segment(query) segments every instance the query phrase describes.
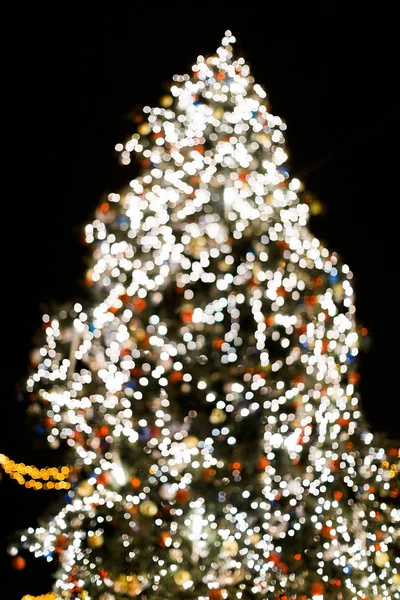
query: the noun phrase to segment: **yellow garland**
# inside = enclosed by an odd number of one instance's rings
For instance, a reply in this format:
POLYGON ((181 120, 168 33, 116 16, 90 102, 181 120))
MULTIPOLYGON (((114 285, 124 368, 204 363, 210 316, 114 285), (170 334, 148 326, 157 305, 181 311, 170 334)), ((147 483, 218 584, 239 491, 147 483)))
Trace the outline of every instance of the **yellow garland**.
POLYGON ((42 468, 40 469, 32 465, 26 465, 23 463, 17 463, 5 455, 0 453, 0 465, 3 469, 11 478, 16 480, 20 485, 37 490, 42 489, 48 490, 53 489, 59 490, 62 489, 68 489, 72 486, 66 480, 70 474, 70 468, 66 466, 58 468, 54 467, 42 468), (56 480, 55 482, 51 480, 56 480))
POLYGON ((49 593, 51 594, 47 594, 35 597, 31 595, 26 595, 20 600, 57 600, 57 597, 55 593, 49 593))

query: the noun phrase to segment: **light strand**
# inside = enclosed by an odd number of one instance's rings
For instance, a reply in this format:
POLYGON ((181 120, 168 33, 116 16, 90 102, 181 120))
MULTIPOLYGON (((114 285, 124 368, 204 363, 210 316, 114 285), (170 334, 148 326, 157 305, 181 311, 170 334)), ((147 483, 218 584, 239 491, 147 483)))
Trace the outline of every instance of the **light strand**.
POLYGON ((38 596, 26 595, 20 600, 57 600, 57 598, 56 594, 52 593, 48 593, 50 594, 48 594, 38 596))
POLYGON ((33 465, 27 465, 23 463, 17 463, 4 454, 0 454, 0 465, 9 477, 15 480, 21 485, 25 485, 25 487, 37 490, 43 489, 47 490, 54 489, 68 489, 72 486, 66 480, 70 474, 70 469, 68 466, 39 468, 33 465))

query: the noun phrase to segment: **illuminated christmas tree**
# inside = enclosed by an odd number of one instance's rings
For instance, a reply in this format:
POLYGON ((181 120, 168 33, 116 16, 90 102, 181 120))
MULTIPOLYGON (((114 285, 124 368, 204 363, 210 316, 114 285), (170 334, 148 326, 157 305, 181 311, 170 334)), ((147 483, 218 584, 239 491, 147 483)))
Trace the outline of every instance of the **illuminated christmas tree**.
POLYGON ((86 280, 91 300, 86 307, 79 302, 55 315, 43 315, 43 344, 34 354, 35 368, 27 381, 31 417, 46 429, 49 445, 68 447, 71 469, 69 488, 49 519, 22 534, 21 547, 56 562, 54 591, 59 599, 114 600, 221 600, 392 600, 400 598, 398 471, 374 439, 362 414, 357 393, 357 356, 362 335, 356 323, 351 270, 307 229, 309 210, 299 181, 288 176, 283 120, 271 114, 263 88, 254 81, 244 60, 233 55, 233 36, 227 31, 215 56, 198 58, 191 75, 177 76, 159 108, 145 108, 132 138, 115 148, 126 165, 134 154, 141 173, 125 189, 111 195, 98 206, 94 221, 85 228, 85 240, 94 249, 86 280))

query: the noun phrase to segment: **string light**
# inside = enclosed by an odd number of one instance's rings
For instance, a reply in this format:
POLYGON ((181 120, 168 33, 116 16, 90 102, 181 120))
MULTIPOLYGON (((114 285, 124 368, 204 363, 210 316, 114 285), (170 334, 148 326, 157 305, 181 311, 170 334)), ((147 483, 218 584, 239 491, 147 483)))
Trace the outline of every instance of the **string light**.
POLYGON ((48 594, 38 596, 26 595, 21 599, 24 600, 57 600, 57 598, 56 594, 52 593, 48 594))
POLYGON ((3 469, 5 473, 15 480, 21 485, 36 490, 45 489, 68 489, 71 487, 69 482, 65 480, 70 476, 70 468, 66 466, 58 468, 52 467, 40 468, 22 463, 17 463, 5 455, 0 453, 0 465, 3 469), (56 480, 55 482, 51 480, 56 480))
POLYGON ((65 506, 42 526, 28 529, 21 537, 21 547, 58 564, 54 589, 64 599, 113 600, 129 597, 157 600, 184 597, 193 600, 280 600, 399 600, 400 563, 398 557, 400 510, 391 505, 397 471, 366 425, 359 404, 356 362, 361 341, 368 333, 356 325, 352 271, 307 230, 311 201, 302 199, 302 182, 289 177, 282 119, 271 114, 263 88, 255 83, 244 60, 233 56, 234 37, 228 31, 214 56, 198 58, 191 75, 175 76, 170 91, 156 108, 145 107, 132 138, 116 147, 122 164, 129 165, 134 155, 143 169, 124 191, 109 194, 85 229, 85 242, 93 247, 93 259, 85 280, 94 294, 93 306, 85 308, 79 303, 55 316, 43 315, 44 344, 34 355, 33 372, 26 383, 34 416, 39 416, 51 448, 64 443, 75 453, 74 478, 65 506))

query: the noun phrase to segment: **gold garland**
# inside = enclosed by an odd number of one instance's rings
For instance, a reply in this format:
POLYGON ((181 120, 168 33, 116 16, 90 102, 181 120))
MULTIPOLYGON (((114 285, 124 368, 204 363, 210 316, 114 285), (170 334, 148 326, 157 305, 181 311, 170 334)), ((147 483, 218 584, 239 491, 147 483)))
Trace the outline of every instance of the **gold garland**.
POLYGON ((53 489, 59 490, 62 489, 68 489, 72 486, 66 479, 69 477, 71 469, 67 466, 63 466, 59 468, 54 467, 38 468, 32 465, 26 465, 23 463, 17 463, 5 455, 0 453, 0 465, 6 474, 17 481, 20 485, 37 490, 42 489, 48 490, 53 489))
POLYGON ((49 593, 51 594, 47 594, 39 596, 26 595, 20 600, 57 600, 57 597, 55 593, 49 593))

